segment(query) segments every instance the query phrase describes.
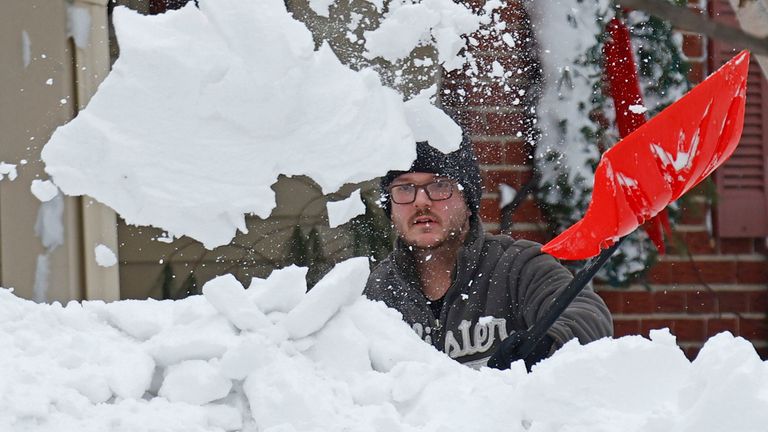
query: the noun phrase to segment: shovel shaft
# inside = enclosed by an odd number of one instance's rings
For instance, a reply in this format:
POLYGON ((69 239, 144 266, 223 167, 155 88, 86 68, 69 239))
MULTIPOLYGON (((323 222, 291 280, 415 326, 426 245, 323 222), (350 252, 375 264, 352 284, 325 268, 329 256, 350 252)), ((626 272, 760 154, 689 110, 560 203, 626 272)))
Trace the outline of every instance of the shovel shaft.
POLYGON ((550 328, 613 254, 627 236, 621 238, 610 247, 604 250, 594 259, 589 262, 585 267, 578 271, 571 281, 553 300, 547 311, 544 314, 529 330, 529 336, 522 344, 519 353, 521 358, 527 357, 546 334, 550 328))

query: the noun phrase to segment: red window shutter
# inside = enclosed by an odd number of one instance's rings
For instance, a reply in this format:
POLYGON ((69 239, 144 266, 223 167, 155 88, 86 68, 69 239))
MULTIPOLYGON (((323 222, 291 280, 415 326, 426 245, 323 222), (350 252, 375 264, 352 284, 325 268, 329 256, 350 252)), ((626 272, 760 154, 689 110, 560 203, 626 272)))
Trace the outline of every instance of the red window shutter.
MULTIPOLYGON (((747 92, 745 120, 741 141, 731 158, 715 172, 715 178, 717 186, 717 232, 721 238, 746 237, 761 237, 768 236, 768 82, 762 73, 759 66, 753 59, 750 65, 747 92)), ((735 55, 738 51, 717 40, 710 40, 710 70, 714 71, 735 55)), ((715 20, 738 27, 735 15, 727 0, 711 0, 710 11, 715 20)))

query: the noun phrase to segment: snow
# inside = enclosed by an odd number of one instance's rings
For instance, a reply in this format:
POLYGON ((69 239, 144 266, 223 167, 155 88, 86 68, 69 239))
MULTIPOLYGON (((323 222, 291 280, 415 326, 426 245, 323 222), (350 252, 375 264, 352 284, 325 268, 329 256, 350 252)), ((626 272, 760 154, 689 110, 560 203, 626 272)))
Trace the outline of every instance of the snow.
POLYGON ((31 39, 28 32, 24 29, 21 36, 22 42, 22 62, 25 69, 30 65, 31 61, 31 39))
POLYGON ((130 430, 135 431, 315 430, 426 431, 436 430, 637 431, 761 431, 768 420, 768 368, 747 341, 724 332, 709 340, 695 361, 687 360, 668 330, 651 331, 650 340, 639 336, 600 340, 583 347, 573 340, 527 375, 520 361, 507 372, 461 366, 419 339, 394 310, 356 295, 367 270, 367 261, 346 261, 344 271, 333 271, 317 285, 327 292, 313 295, 314 288, 299 302, 324 315, 321 323, 301 305, 286 313, 269 315, 270 326, 238 331, 234 312, 266 313, 253 298, 216 306, 208 300, 214 291, 243 289, 233 277, 205 287, 206 295, 178 301, 135 301, 38 304, 17 298, 9 290, 0 290, 0 368, 1 430, 70 431, 130 430), (203 329, 210 341, 220 341, 220 349, 202 356, 199 346, 203 329), (157 340, 174 341, 178 354, 172 359, 157 350, 157 340), (301 332, 290 334, 300 320, 306 327, 301 332), (346 279, 358 271, 358 280, 346 279))
POLYGON ((15 180, 18 175, 16 167, 16 164, 12 164, 0 161, 0 181, 7 177, 11 181, 15 180))
POLYGON ((465 45, 462 35, 471 33, 479 28, 481 17, 472 13, 467 7, 457 3, 440 0, 424 0, 418 3, 405 0, 394 0, 389 5, 389 12, 384 18, 378 28, 364 33, 367 51, 366 56, 371 59, 379 57, 394 63, 407 57, 416 46, 434 44, 438 55, 438 61, 448 70, 460 68, 465 60, 456 56, 465 45))
POLYGON ((642 105, 634 104, 636 105, 631 105, 627 108, 633 113, 638 114, 642 114, 648 111, 647 107, 646 107, 642 105))
POLYGON ((499 205, 500 208, 503 208, 513 202, 517 194, 517 190, 513 187, 503 183, 498 184, 500 196, 499 205))
MULTIPOLYGON (((233 275, 223 275, 203 285, 203 295, 177 301, 127 300, 110 303, 95 301, 45 304, 19 299, 9 289, 0 291, 0 430, 48 432, 145 431, 408 431, 697 431, 763 431, 768 420, 768 368, 748 341, 723 332, 708 341, 695 361, 688 361, 668 330, 652 331, 649 339, 638 336, 600 340, 583 347, 573 340, 528 373, 520 361, 507 371, 466 368, 422 341, 394 310, 360 296, 369 273, 368 258, 354 258, 340 263, 306 293, 306 269, 293 266, 274 271, 267 279, 253 279, 247 289, 233 275)), ((328 192, 344 183, 411 163, 414 138, 442 130, 409 125, 415 118, 395 93, 381 86, 373 71, 352 72, 342 67, 326 46, 314 51, 309 33, 288 17, 279 0, 252 2, 217 0, 157 16, 142 17, 119 7, 115 11, 122 56, 86 110, 56 133, 45 149, 46 168, 64 194, 90 194, 114 207, 129 221, 158 224, 171 236, 191 233, 213 245, 227 240, 247 212, 269 212, 275 198, 266 191, 278 172, 309 173, 328 192), (179 73, 157 75, 160 67, 179 73)), ((63 196, 41 203, 36 233, 48 251, 62 244, 63 196)), ((49 254, 42 254, 38 269, 44 301, 49 254)), ((410 105, 434 119, 421 99, 410 105)))
MULTIPOLYGON (((228 243, 238 230, 246 231, 244 213, 267 217, 275 205, 274 191, 270 187, 279 174, 311 176, 326 193, 336 191, 344 184, 364 181, 394 169, 407 169, 415 155, 414 134, 408 124, 401 96, 381 83, 377 73, 367 68, 358 72, 343 66, 326 44, 315 51, 310 32, 286 12, 283 1, 240 2, 235 0, 199 1, 200 9, 191 4, 181 10, 145 17, 124 8, 116 8, 114 19, 122 54, 86 109, 68 124, 57 129, 41 154, 49 174, 62 191, 70 196, 86 194, 116 210, 130 224, 160 226, 174 236, 189 235, 210 248, 228 243), (175 71, 158 75, 158 69, 175 71)), ((448 26, 465 24, 456 4, 446 0, 430 0, 431 10, 440 17, 438 43, 449 44, 448 26)), ((443 149, 458 149, 457 143, 433 143, 443 149)))
POLYGON ((347 222, 357 216, 365 213, 366 207, 362 200, 359 189, 357 189, 347 198, 340 201, 328 202, 326 206, 327 208, 329 220, 329 226, 333 228, 337 227, 347 222))
POLYGON ((49 180, 42 180, 36 179, 31 181, 30 189, 32 193, 36 198, 42 202, 47 202, 54 198, 58 193, 58 188, 49 180))
POLYGON ((89 10, 85 7, 68 4, 67 7, 67 36, 72 37, 76 47, 80 49, 84 49, 89 45, 90 39, 91 16, 89 10))
POLYGON ((329 17, 329 11, 330 5, 334 4, 334 0, 310 0, 309 3, 310 8, 317 14, 324 17, 329 17))
POLYGON ((118 263, 117 257, 114 251, 107 246, 103 244, 98 244, 94 249, 94 253, 95 259, 98 265, 104 267, 109 267, 113 266, 118 263))

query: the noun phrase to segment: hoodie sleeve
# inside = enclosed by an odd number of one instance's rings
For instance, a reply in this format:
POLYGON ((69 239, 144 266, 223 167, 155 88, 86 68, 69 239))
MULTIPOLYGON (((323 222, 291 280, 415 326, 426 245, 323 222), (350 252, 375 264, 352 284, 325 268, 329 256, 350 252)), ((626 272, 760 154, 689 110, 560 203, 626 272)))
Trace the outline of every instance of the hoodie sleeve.
MULTIPOLYGON (((572 274, 553 257, 541 252, 539 243, 521 240, 516 242, 514 246, 518 251, 510 269, 509 282, 510 294, 516 306, 517 317, 523 321, 524 326, 528 328, 540 319, 556 296, 568 285, 572 278, 572 274)), ((613 325, 610 313, 604 302, 588 284, 573 301, 548 331, 558 349, 570 339, 576 338, 583 344, 605 337, 611 337, 613 333, 613 325)))

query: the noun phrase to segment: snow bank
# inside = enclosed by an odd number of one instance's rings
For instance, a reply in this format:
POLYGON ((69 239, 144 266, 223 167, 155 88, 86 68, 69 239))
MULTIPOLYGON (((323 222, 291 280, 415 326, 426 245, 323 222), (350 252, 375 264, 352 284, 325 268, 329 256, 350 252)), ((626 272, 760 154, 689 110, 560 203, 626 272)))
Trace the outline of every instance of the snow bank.
POLYGON ((0 430, 68 431, 338 431, 557 431, 761 431, 768 420, 768 364, 761 361, 748 341, 723 333, 709 340, 694 363, 687 360, 667 330, 652 332, 650 340, 638 336, 600 340, 583 347, 572 341, 528 374, 520 361, 504 372, 489 369, 475 370, 460 365, 421 341, 393 310, 358 295, 368 271, 367 259, 353 259, 340 265, 307 294, 296 298, 288 284, 303 272, 295 267, 279 271, 246 290, 231 276, 218 278, 204 286, 204 295, 177 301, 70 302, 66 307, 35 303, 17 298, 9 291, 0 289, 0 407, 0 430), (264 292, 284 293, 292 306, 276 309, 264 292))
MULTIPOLYGON (((251 213, 267 218, 275 205, 274 192, 270 187, 279 174, 311 176, 325 192, 333 192, 346 183, 361 182, 385 173, 388 169, 406 169, 415 156, 414 137, 401 96, 383 85, 374 70, 354 71, 343 65, 326 44, 315 51, 310 32, 286 12, 284 2, 277 0, 241 1, 206 1, 157 16, 143 16, 124 8, 116 8, 114 18, 121 54, 112 71, 84 110, 70 123, 56 130, 41 155, 55 184, 67 195, 88 195, 115 209, 128 223, 161 227, 174 236, 189 235, 210 248, 228 243, 238 229, 245 232, 244 214, 251 213)), ((458 148, 461 138, 456 127, 435 144, 445 151, 458 148)), ((451 122, 439 109, 419 105, 419 118, 451 122)), ((445 8, 439 34, 446 34, 457 13, 445 8)), ((456 5, 447 0, 430 0, 434 8, 444 4, 456 5)), ((450 45, 449 37, 441 44, 450 45)))

